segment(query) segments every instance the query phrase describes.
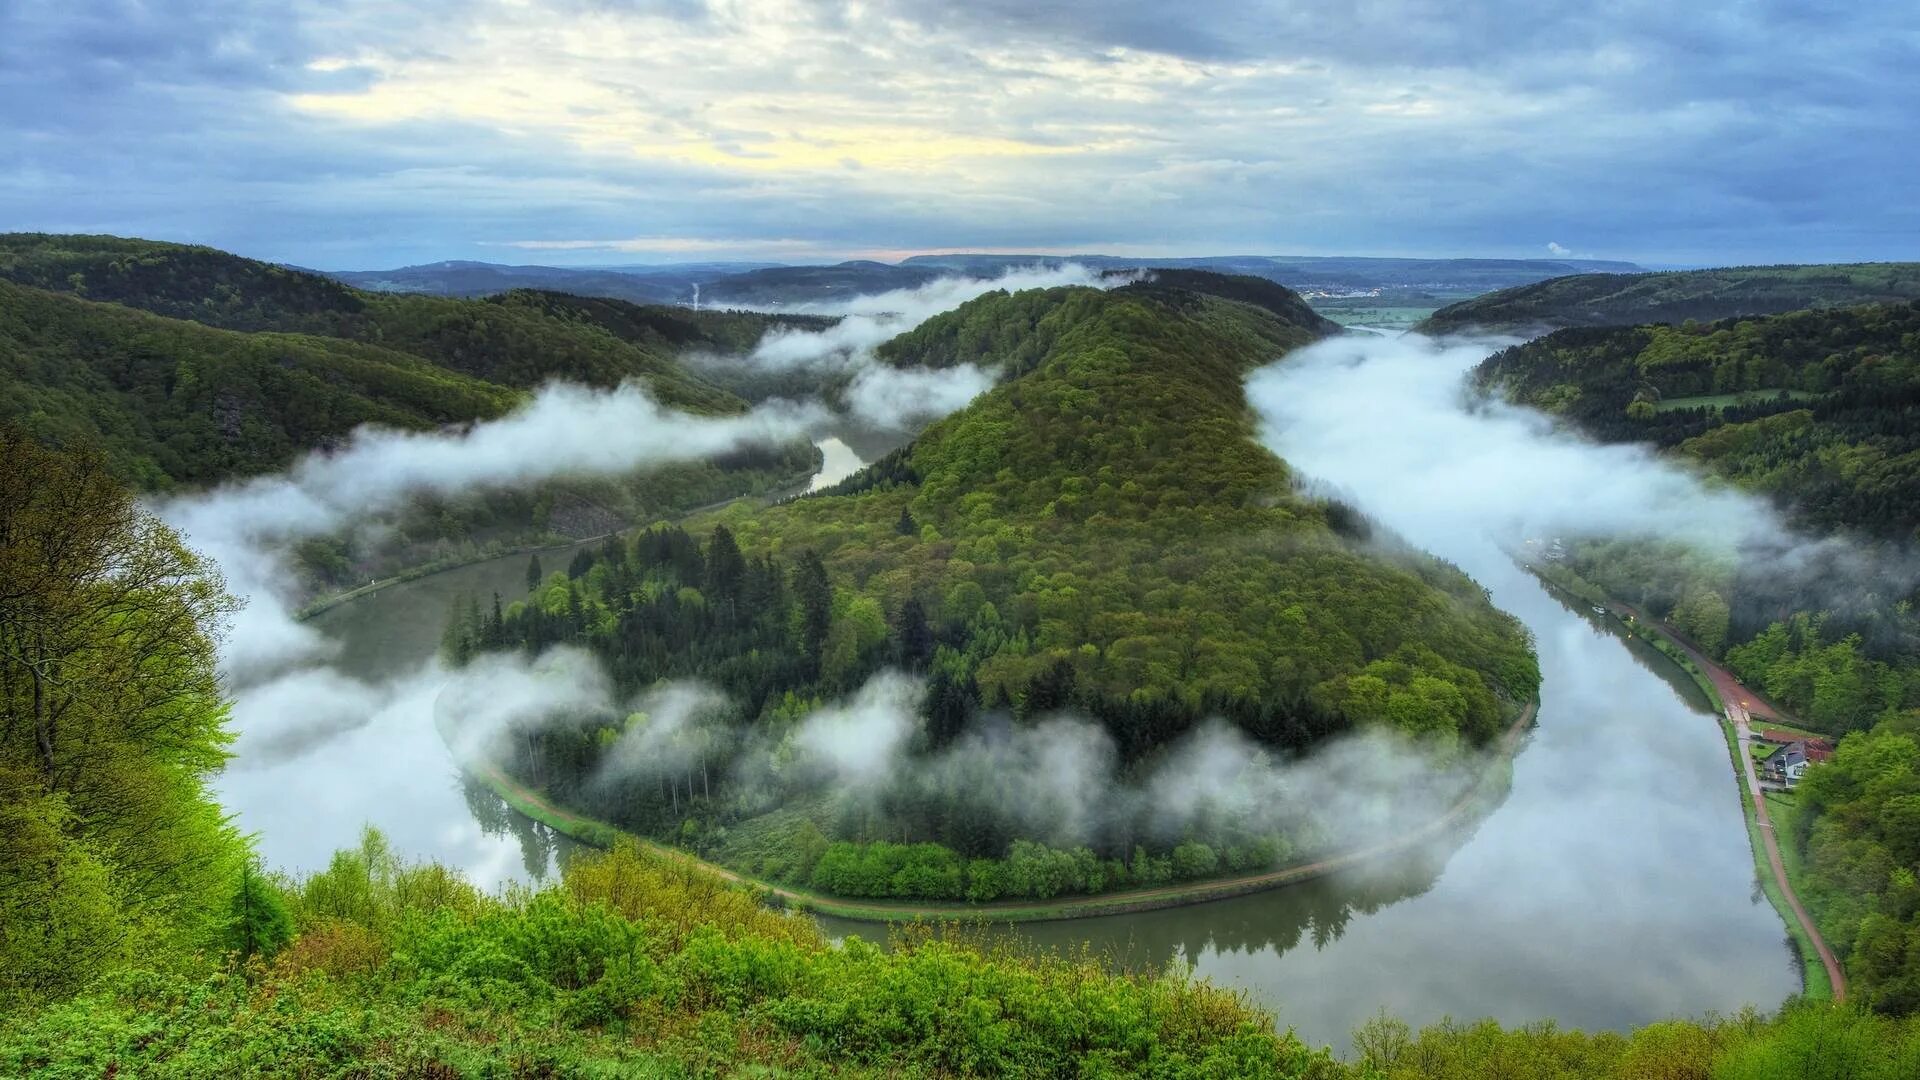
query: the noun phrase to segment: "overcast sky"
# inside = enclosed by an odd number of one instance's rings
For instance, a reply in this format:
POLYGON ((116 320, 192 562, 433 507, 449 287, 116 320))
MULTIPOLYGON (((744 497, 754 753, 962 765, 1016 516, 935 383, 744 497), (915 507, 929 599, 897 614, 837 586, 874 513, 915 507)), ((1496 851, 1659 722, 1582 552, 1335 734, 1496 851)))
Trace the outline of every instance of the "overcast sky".
POLYGON ((147 0, 0 0, 0 229, 107 232, 192 241, 332 270, 450 259, 560 263, 727 259, 802 261, 947 250, 1542 256, 1554 252, 1660 263, 1920 258, 1920 5, 1911 0, 1684 2, 1367 0, 1245 3, 1153 0, 147 0))

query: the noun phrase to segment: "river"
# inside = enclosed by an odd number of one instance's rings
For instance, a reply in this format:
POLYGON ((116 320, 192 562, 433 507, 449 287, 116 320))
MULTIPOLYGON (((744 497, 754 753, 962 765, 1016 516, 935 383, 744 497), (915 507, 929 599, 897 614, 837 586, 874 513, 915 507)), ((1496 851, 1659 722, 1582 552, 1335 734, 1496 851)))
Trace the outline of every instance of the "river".
MULTIPOLYGON (((1567 606, 1503 558, 1459 560, 1537 639, 1544 680, 1537 726, 1515 758, 1511 795, 1454 850, 1309 885, 1190 907, 1003 930, 1033 947, 1087 947, 1121 962, 1189 962, 1199 974, 1247 992, 1310 1041, 1345 1048, 1347 1033, 1382 1007, 1413 1024, 1491 1016, 1511 1024, 1553 1018, 1573 1027, 1619 1029, 1671 1015, 1775 1006, 1799 986, 1782 922, 1759 893, 1727 750, 1707 703, 1671 664, 1582 609, 1567 606)), ((460 780, 431 726, 432 675, 412 675, 435 651, 447 605, 460 593, 519 595, 527 559, 516 555, 386 588, 323 613, 312 622, 341 645, 337 667, 379 687, 367 725, 298 754, 250 759, 245 746, 219 787, 245 829, 258 830, 268 863, 299 871, 318 868, 365 823, 377 824, 407 856, 440 858, 484 884, 547 875, 568 845, 460 780)), ((822 920, 831 934, 884 935, 871 926, 822 920)), ((563 566, 568 550, 542 557, 563 566)))

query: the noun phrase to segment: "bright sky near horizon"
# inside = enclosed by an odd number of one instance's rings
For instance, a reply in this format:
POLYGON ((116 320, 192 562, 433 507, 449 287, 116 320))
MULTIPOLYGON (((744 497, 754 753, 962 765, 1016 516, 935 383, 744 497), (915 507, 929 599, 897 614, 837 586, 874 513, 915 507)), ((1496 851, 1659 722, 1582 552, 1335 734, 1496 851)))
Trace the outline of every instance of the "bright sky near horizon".
POLYGON ((800 262, 954 249, 1133 254, 1286 253, 1620 258, 1659 263, 1920 258, 1920 202, 1910 193, 1920 142, 1920 7, 1908 0, 1558 1, 1552 0, 1166 3, 1162 0, 419 0, 0 0, 0 229, 106 232, 209 243, 253 256, 339 270, 448 259, 565 264, 740 259, 800 262))

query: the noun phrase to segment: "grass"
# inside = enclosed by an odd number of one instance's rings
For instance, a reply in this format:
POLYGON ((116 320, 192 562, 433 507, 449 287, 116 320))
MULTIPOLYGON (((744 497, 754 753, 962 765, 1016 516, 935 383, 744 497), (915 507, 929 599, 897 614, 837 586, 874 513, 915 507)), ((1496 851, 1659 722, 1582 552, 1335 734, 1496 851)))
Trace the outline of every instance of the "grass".
POLYGON ((1655 411, 1660 412, 1696 408, 1722 409, 1731 406, 1748 405, 1770 400, 1784 395, 1791 400, 1800 401, 1814 400, 1822 396, 1812 392, 1782 388, 1747 391, 1738 393, 1672 398, 1653 403, 1655 411))
POLYGON ((1776 730, 1802 738, 1829 738, 1826 735, 1776 719, 1763 719, 1756 717, 1754 723, 1756 733, 1761 730, 1776 730))

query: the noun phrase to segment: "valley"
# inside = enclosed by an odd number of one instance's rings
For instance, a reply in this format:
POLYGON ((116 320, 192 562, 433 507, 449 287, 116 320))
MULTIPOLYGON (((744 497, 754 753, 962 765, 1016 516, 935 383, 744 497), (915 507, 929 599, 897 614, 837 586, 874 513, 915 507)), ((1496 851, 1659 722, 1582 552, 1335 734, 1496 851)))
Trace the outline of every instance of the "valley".
MULTIPOLYGON (((1542 702, 1537 722, 1513 759, 1511 789, 1478 824, 1397 858, 1287 889, 1168 910, 1036 924, 994 932, 1025 949, 1047 950, 1082 943, 1124 965, 1190 962, 1216 982, 1248 990, 1313 1040, 1338 1043, 1383 1003, 1418 1024, 1449 1015, 1491 1015, 1514 1025, 1550 1015, 1587 1028, 1626 1028, 1677 1012, 1726 1011, 1787 996, 1799 988, 1798 966, 1778 916, 1757 892, 1738 797, 1710 705, 1664 657, 1549 595, 1490 546, 1447 551, 1493 589, 1497 605, 1522 617, 1542 653, 1542 702), (1618 745, 1649 749, 1628 768, 1597 767, 1618 745), (1623 933, 1641 943, 1631 950, 1617 947, 1623 933)), ((251 774, 241 758, 223 794, 269 842, 268 855, 293 868, 321 866, 330 843, 301 833, 278 809, 315 805, 286 791, 307 791, 344 821, 370 821, 413 849, 485 882, 553 876, 572 848, 566 836, 513 815, 489 795, 463 786, 458 768, 431 730, 431 700, 424 693, 405 708, 380 716, 339 750, 251 774)), ((342 669, 375 680, 403 675, 439 648, 442 613, 460 593, 520 592, 526 560, 514 557, 407 583, 330 611, 314 622, 342 645, 342 669)), ((836 936, 886 937, 871 925, 820 918, 836 936)), ((1332 464, 1285 445, 1288 459, 1309 472, 1332 464)), ((1451 538, 1408 533, 1414 541, 1437 545, 1451 538)))

